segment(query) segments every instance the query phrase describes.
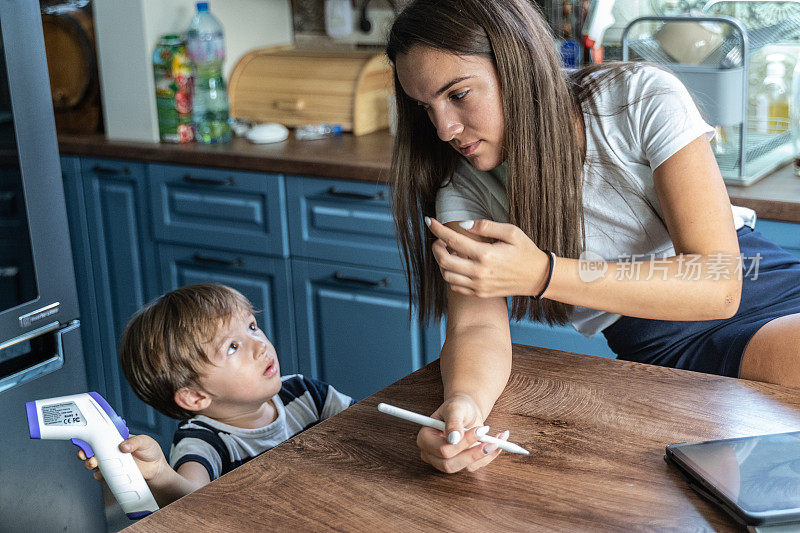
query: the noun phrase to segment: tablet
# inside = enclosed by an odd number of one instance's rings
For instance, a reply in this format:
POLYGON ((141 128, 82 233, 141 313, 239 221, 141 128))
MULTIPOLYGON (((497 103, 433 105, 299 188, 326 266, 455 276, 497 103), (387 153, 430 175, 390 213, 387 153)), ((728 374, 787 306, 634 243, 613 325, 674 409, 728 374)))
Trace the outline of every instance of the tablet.
POLYGON ((665 460, 678 468, 693 488, 700 494, 721 507, 738 521, 749 526, 756 526, 800 522, 800 431, 796 432, 692 443, 669 444, 666 448, 665 460))

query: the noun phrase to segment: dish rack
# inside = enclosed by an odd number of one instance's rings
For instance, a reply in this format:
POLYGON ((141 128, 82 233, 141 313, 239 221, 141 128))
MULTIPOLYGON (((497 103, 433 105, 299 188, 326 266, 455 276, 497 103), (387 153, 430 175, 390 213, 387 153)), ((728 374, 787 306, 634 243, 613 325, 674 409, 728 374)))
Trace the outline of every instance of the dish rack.
POLYGON ((800 38, 800 0, 768 1, 753 0, 726 1, 710 1, 705 5, 701 16, 646 16, 635 19, 626 26, 622 38, 622 61, 639 60, 663 65, 671 70, 685 85, 697 102, 706 121, 715 127, 714 152, 725 183, 748 186, 794 158, 794 150, 790 124, 778 117, 770 118, 771 131, 765 133, 757 131, 755 114, 748 102, 748 78, 751 56, 767 45, 800 38), (666 24, 701 24, 722 36, 721 43, 702 60, 693 64, 679 62, 666 52, 658 38, 659 32, 666 24), (781 16, 772 18, 751 16, 754 9, 780 9, 781 16))

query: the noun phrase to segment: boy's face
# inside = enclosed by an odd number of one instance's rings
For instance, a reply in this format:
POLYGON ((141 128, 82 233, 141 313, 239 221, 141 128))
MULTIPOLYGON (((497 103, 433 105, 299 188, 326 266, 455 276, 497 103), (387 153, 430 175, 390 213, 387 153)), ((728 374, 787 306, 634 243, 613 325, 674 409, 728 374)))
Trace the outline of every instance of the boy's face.
POLYGON ((249 310, 240 310, 232 315, 228 323, 221 325, 213 340, 204 345, 212 365, 208 365, 200 380, 200 385, 205 392, 211 396, 212 402, 205 414, 217 418, 223 418, 244 413, 252 409, 256 409, 280 391, 281 385, 278 359, 275 349, 258 326, 254 316, 249 310))

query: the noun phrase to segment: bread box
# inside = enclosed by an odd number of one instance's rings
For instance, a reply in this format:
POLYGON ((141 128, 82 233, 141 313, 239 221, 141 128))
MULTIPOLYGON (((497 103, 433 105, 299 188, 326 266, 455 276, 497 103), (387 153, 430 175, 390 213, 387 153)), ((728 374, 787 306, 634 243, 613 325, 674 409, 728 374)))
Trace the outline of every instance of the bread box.
POLYGON ((230 107, 233 118, 257 122, 277 122, 290 127, 319 123, 340 124, 344 131, 349 131, 356 135, 363 135, 389 126, 387 95, 393 92, 393 75, 390 63, 384 54, 366 51, 301 50, 283 46, 257 49, 245 54, 234 67, 229 80, 230 107))

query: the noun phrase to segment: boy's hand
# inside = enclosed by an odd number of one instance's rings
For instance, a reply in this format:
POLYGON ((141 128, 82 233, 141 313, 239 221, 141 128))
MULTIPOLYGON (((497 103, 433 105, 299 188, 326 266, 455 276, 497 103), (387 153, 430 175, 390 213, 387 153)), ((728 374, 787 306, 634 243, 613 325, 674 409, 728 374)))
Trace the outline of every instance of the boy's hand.
MULTIPOLYGON (((127 453, 131 453, 144 479, 149 483, 171 470, 159 445, 155 440, 146 435, 131 435, 128 439, 124 440, 119 446, 120 450, 127 453)), ((77 452, 78 459, 83 460, 86 468, 94 471, 93 475, 98 481, 103 479, 102 475, 98 468, 98 462, 96 456, 87 459, 82 449, 77 452)))

